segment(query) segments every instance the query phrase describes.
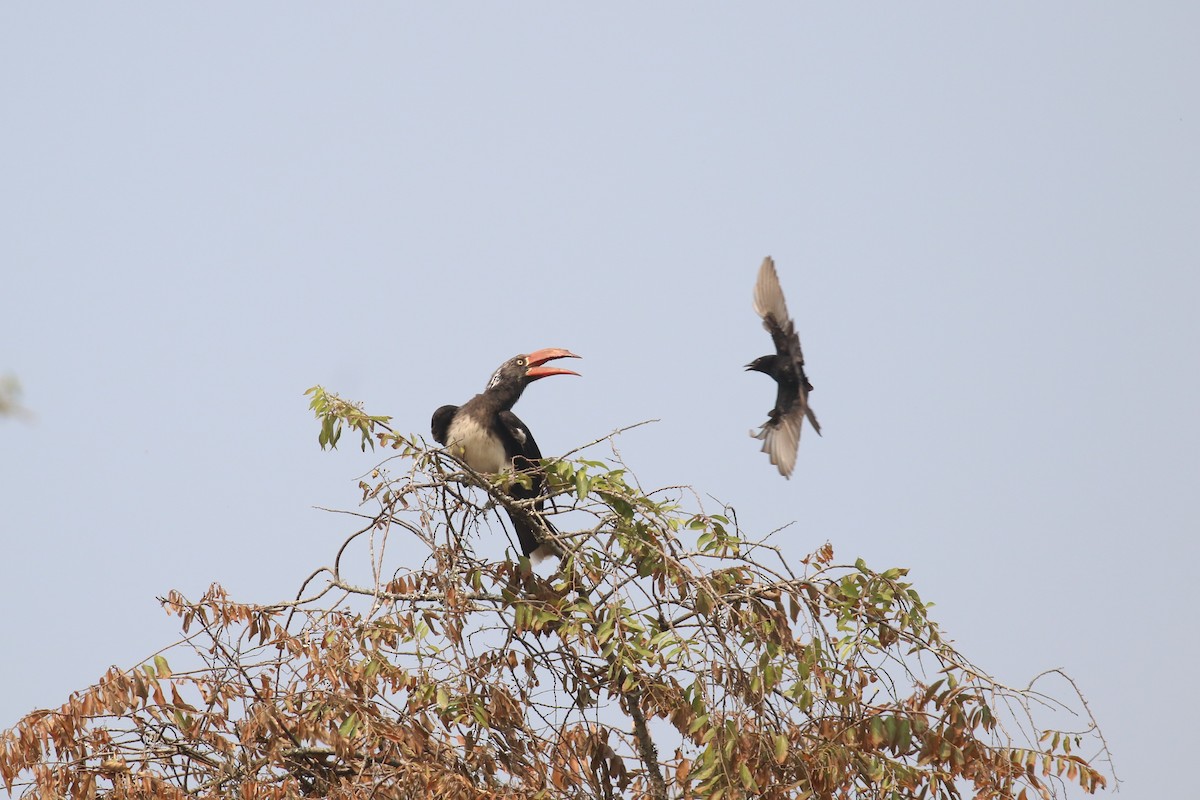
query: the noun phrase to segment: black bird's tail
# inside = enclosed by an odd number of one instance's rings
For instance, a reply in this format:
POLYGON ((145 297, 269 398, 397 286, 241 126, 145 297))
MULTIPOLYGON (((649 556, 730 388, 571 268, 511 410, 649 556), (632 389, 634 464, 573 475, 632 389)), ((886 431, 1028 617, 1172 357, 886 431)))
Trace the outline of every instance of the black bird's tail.
POLYGON ((822 435, 820 426, 811 407, 806 405, 806 416, 814 430, 818 435, 822 435))

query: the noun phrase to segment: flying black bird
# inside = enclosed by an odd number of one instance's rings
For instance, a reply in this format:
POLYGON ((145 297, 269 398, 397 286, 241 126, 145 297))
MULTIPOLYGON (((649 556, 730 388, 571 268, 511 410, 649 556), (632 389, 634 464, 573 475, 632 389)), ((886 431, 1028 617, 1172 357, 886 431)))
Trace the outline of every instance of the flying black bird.
MULTIPOLYGON (((571 370, 542 366, 549 360, 578 356, 564 349, 550 348, 511 357, 495 371, 484 390, 461 406, 447 405, 438 408, 432 416, 431 427, 434 439, 447 447, 473 469, 482 473, 496 473, 508 470, 528 471, 533 482, 528 489, 515 481, 506 490, 516 500, 526 500, 542 496, 546 476, 536 468, 541 454, 530 430, 511 410, 529 383, 550 375, 579 375, 571 370)), ((550 554, 560 555, 558 546, 545 540, 529 515, 508 511, 524 555, 536 561, 550 554)), ((545 501, 539 500, 533 506, 538 512, 543 509, 545 501)), ((545 525, 554 533, 552 523, 544 519, 545 525)))
POLYGON ((749 371, 760 371, 774 378, 778 385, 776 401, 767 421, 753 437, 763 440, 762 451, 769 454, 770 462, 778 467, 781 474, 789 478, 794 468, 803 420, 806 415, 816 433, 820 434, 820 426, 808 402, 808 395, 813 389, 804 371, 804 359, 793 321, 789 316, 772 257, 767 256, 760 267, 754 293, 754 310, 763 318, 763 326, 771 335, 777 353, 759 357, 745 367, 749 371))

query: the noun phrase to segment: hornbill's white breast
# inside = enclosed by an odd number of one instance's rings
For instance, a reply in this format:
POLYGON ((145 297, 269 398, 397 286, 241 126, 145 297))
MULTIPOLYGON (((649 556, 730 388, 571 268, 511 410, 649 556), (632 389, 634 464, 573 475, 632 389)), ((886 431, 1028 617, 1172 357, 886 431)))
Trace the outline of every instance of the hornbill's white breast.
POLYGON ((511 462, 506 456, 504 445, 500 438, 483 426, 471 415, 459 413, 452 420, 447 433, 447 448, 464 461, 474 470, 485 473, 497 473, 510 468, 511 462))

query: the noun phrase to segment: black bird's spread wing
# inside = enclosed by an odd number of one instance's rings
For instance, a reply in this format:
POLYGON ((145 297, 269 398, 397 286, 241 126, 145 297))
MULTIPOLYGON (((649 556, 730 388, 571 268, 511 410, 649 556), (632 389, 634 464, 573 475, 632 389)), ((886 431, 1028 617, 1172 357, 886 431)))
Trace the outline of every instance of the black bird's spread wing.
POLYGON ((447 444, 449 428, 454 416, 458 411, 459 407, 454 405, 444 405, 436 410, 432 416, 431 425, 431 431, 434 438, 438 443, 443 445, 447 444))
POLYGON ((789 478, 794 469, 800 436, 800 430, 805 410, 805 406, 794 402, 786 412, 781 413, 779 409, 784 395, 784 388, 781 382, 775 409, 770 410, 768 419, 753 437, 763 441, 762 451, 768 454, 770 462, 777 467, 782 475, 789 478))
POLYGON ((793 323, 788 313, 785 300, 772 258, 768 256, 764 260, 759 272, 754 291, 754 310, 763 320, 763 326, 770 333, 778 355, 798 360, 803 365, 803 357, 793 323))
POLYGON ((804 358, 794 323, 788 313, 785 300, 772 258, 768 256, 760 268, 754 291, 754 308, 763 321, 763 326, 771 336, 777 354, 761 369, 778 381, 775 407, 770 411, 768 420, 754 437, 764 441, 762 449, 785 477, 789 477, 794 468, 803 420, 806 416, 819 435, 820 427, 814 413, 808 404, 808 394, 813 388, 804 371, 804 358))
MULTIPOLYGON (((510 439, 506 446, 509 452, 518 453, 513 458, 513 470, 531 476, 530 488, 526 488, 520 482, 514 482, 508 492, 516 500, 527 500, 539 497, 545 492, 546 480, 538 462, 542 456, 530 429, 511 410, 500 411, 498 416, 503 428, 503 434, 510 439)), ((528 557, 544 556, 552 553, 559 554, 557 546, 552 542, 545 541, 541 532, 533 521, 525 515, 510 511, 509 515, 517 535, 523 554, 528 557)), ((544 508, 544 500, 537 500, 533 507, 540 513, 544 508)), ((549 519, 542 517, 544 524, 553 533, 557 532, 549 519)))

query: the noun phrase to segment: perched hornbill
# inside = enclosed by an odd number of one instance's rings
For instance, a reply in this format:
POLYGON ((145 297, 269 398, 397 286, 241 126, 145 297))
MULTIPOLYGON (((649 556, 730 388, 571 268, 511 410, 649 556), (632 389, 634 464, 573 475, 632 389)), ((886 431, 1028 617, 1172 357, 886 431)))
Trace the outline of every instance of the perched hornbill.
POLYGON ((767 421, 753 437, 764 441, 762 451, 769 454, 770 462, 778 467, 781 474, 789 478, 794 468, 803 419, 806 415, 816 433, 820 434, 820 426, 808 402, 808 395, 813 389, 804 371, 804 360, 793 320, 789 317, 781 287, 772 258, 768 255, 761 264, 754 292, 754 310, 762 317, 764 327, 771 335, 777 353, 758 358, 746 366, 746 370, 759 371, 770 375, 778 383, 776 401, 767 421))
MULTIPOLYGON (((493 374, 483 392, 476 395, 461 406, 447 405, 438 408, 432 416, 431 427, 434 439, 447 447, 473 469, 482 473, 495 473, 512 469, 528 472, 533 480, 529 489, 514 480, 506 490, 514 499, 525 500, 542 496, 546 478, 535 466, 541 454, 530 430, 511 410, 530 382, 552 375, 579 375, 572 370, 542 366, 550 360, 578 356, 564 349, 548 348, 508 358, 493 374)), ((550 554, 560 555, 555 543, 545 541, 528 514, 508 511, 524 555, 536 561, 550 554)), ((539 500, 533 506, 538 512, 544 508, 544 501, 539 500)), ((549 520, 544 520, 546 527, 555 531, 549 520)))

